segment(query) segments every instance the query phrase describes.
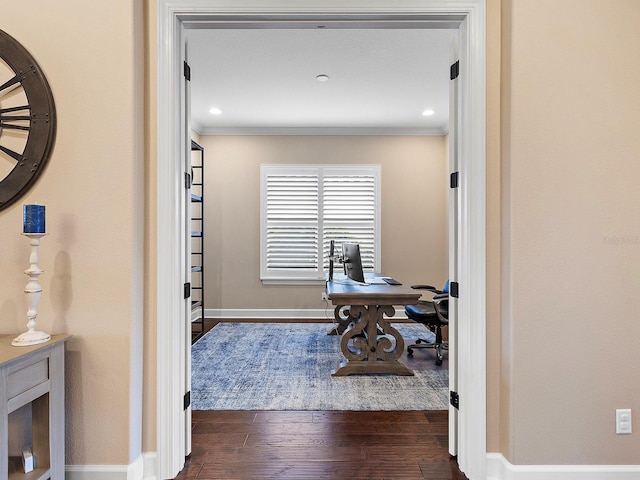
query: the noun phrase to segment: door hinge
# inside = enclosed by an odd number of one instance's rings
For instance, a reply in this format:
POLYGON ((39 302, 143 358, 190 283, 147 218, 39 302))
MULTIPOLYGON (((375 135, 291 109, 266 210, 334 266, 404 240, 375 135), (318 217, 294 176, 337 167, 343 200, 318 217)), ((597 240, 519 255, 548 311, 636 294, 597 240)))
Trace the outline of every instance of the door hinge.
POLYGON ((459 395, 458 393, 454 391, 450 391, 450 403, 454 408, 459 409, 459 395))
POLYGON ((186 80, 189 81, 191 77, 190 68, 189 64, 185 61, 183 63, 184 68, 182 69, 184 70, 183 73, 186 80))
POLYGON ((191 404, 190 397, 190 391, 188 391, 188 392, 184 394, 183 401, 184 408, 182 409, 186 410, 191 404))
POLYGON ((184 299, 188 299, 191 295, 191 282, 190 284, 189 282, 184 284, 184 299))
POLYGON ((458 282, 450 282, 450 290, 449 294, 451 297, 458 298, 459 296, 459 286, 458 282))
POLYGON ((450 174, 450 188, 458 188, 459 186, 459 171, 458 173, 457 171, 450 174))
POLYGON ((459 61, 456 61, 455 63, 451 65, 450 70, 450 79, 453 80, 457 78, 458 78, 460 72, 459 71, 459 61))

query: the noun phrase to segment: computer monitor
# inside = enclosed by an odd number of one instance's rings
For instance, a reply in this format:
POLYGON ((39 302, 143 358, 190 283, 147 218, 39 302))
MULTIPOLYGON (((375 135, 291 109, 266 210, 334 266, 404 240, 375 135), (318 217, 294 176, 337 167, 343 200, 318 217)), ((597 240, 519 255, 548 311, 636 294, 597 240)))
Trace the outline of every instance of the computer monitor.
POLYGON ((359 245, 351 243, 343 243, 342 245, 344 273, 351 279, 357 282, 363 283, 365 282, 361 258, 359 245))

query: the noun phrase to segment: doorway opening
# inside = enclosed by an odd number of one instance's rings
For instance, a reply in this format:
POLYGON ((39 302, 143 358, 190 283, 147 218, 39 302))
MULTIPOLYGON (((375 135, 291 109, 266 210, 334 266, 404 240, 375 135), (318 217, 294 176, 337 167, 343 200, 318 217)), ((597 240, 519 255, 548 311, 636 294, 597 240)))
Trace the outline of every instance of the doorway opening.
POLYGON ((192 22, 226 23, 231 22, 281 21, 328 20, 388 22, 430 21, 447 22, 464 30, 461 69, 469 74, 461 91, 466 104, 461 114, 460 163, 462 224, 460 232, 460 297, 458 303, 461 342, 466 347, 460 359, 460 443, 459 460, 462 468, 470 478, 481 478, 484 474, 486 417, 484 276, 485 272, 484 225, 485 190, 484 183, 485 156, 484 57, 484 1, 478 0, 464 2, 442 0, 408 10, 389 1, 372 12, 359 5, 351 5, 350 13, 336 15, 335 10, 319 3, 311 8, 284 8, 276 2, 264 2, 259 9, 236 2, 213 2, 208 10, 189 2, 159 2, 159 20, 158 193, 158 352, 162 352, 158 358, 158 473, 162 478, 172 477, 180 468, 184 458, 180 438, 184 439, 184 420, 181 416, 183 404, 182 397, 174 393, 179 390, 185 373, 179 365, 184 352, 175 318, 185 321, 185 309, 173 293, 181 289, 182 260, 174 258, 183 243, 182 218, 175 208, 181 197, 179 186, 183 168, 180 160, 186 154, 181 137, 180 102, 175 101, 180 91, 180 79, 176 74, 181 64, 182 44, 185 24, 192 22), (475 398, 476 403, 464 402, 464 398, 475 398), (275 7, 279 15, 271 13, 275 7))
MULTIPOLYGON (((315 221, 328 218, 337 223, 320 224, 319 233, 324 229, 340 243, 340 235, 357 235, 358 243, 375 251, 366 258, 379 266, 375 271, 394 276, 408 285, 430 283, 442 288, 448 277, 447 251, 447 145, 451 51, 458 29, 440 28, 431 22, 408 27, 391 22, 373 27, 367 22, 352 22, 348 28, 333 21, 301 27, 263 22, 249 28, 186 28, 193 138, 206 152, 206 206, 211 206, 206 215, 207 261, 207 297, 213 318, 241 322, 254 319, 287 322, 333 318, 333 307, 320 301, 322 279, 310 288, 306 283, 328 254, 327 238, 314 250, 308 244, 314 236, 306 226, 303 243, 298 225, 294 231, 278 232, 277 245, 287 241, 286 253, 304 250, 305 266, 294 271, 304 279, 274 276, 293 274, 285 267, 263 282, 254 250, 260 235, 258 176, 263 169, 278 168, 279 175, 290 175, 296 201, 300 201, 300 171, 315 174, 318 167, 333 180, 325 193, 320 176, 312 181, 322 193, 318 205, 326 193, 330 202, 346 201, 340 217, 319 215, 315 221), (330 194, 338 188, 352 190, 358 169, 373 169, 372 165, 381 166, 382 192, 370 194, 369 186, 357 192, 377 206, 365 211, 341 195, 330 194), (331 79, 320 85, 314 75, 318 68, 331 74, 331 79), (215 116, 208 112, 211 105, 219 105, 224 112, 215 116), (362 226, 364 215, 376 215, 371 225, 362 226), (438 112, 431 116, 421 115, 426 105, 438 112), (354 218, 344 219, 354 207, 354 218), (380 245, 372 231, 385 240, 380 245), (384 257, 384 271, 377 257, 384 257), (390 234, 408 229, 403 235, 390 234)), ((207 409, 216 404, 203 398, 225 398, 224 407, 235 402, 211 388, 212 379, 196 368, 210 362, 192 362, 191 400, 193 410, 207 409)), ((423 351, 400 363, 411 362, 421 375, 433 369, 423 351)), ((424 402, 425 408, 448 409, 449 389, 437 388, 439 402, 424 402)), ((422 326, 404 337, 406 346, 430 335, 422 326)), ((251 343, 241 342, 239 363, 252 355, 251 343)), ((283 178, 278 175, 278 205, 284 202, 283 178)), ((278 267, 285 262, 282 246, 276 251, 278 267)), ((293 206, 289 205, 282 215, 293 215, 293 206)), ((257 393, 250 404, 260 409, 257 393)), ((200 342, 196 360, 205 355, 200 342)), ((338 410, 341 402, 325 407, 338 410)), ((229 386, 229 381, 218 380, 217 384, 229 386)), ((249 373, 247 377, 244 388, 250 388, 249 373)), ((400 308, 394 317, 403 316, 400 308)), ((308 219, 309 206, 303 212, 308 219)))

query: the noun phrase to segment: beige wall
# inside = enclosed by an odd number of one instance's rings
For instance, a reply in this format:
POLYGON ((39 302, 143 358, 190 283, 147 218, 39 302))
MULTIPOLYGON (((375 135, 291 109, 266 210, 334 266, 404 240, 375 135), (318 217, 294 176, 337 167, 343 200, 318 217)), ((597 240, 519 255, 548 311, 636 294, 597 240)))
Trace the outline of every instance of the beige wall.
POLYGON ((0 333, 11 334, 26 329, 26 304, 23 290, 27 280, 23 272, 28 267, 28 244, 21 234, 22 203, 37 202, 46 205, 48 237, 43 238, 40 251, 41 282, 43 291, 38 310, 38 327, 48 332, 74 334, 67 346, 67 424, 67 464, 128 464, 141 454, 141 412, 142 358, 142 276, 143 124, 142 1, 101 2, 99 6, 79 0, 56 2, 37 0, 29 2, 1 2, 0 27, 21 42, 34 56, 46 74, 56 102, 58 124, 56 144, 49 165, 34 188, 20 202, 0 212, 0 333))
POLYGON ((142 452, 157 452, 157 424, 156 419, 157 409, 157 333, 156 323, 157 313, 157 244, 156 240, 157 224, 156 200, 157 196, 157 137, 156 133, 157 105, 157 79, 156 75, 158 64, 156 44, 157 32, 157 8, 155 0, 143 0, 145 71, 144 111, 145 127, 144 143, 145 151, 144 166, 145 170, 144 187, 145 194, 144 203, 144 316, 143 324, 144 334, 143 363, 143 405, 142 418, 138 419, 142 424, 142 452))
POLYGON ((637 378, 640 298, 640 190, 639 186, 640 116, 640 64, 632 60, 640 42, 640 2, 633 0, 505 0, 503 47, 505 55, 503 67, 509 69, 502 90, 505 103, 502 134, 506 136, 503 153, 505 197, 503 251, 504 270, 503 323, 505 336, 503 388, 508 392, 502 411, 508 425, 500 447, 513 464, 638 464, 639 434, 615 436, 615 408, 631 408, 638 417, 640 385, 637 378))
POLYGON ((444 284, 447 277, 447 137, 399 137, 309 136, 201 136, 200 143, 205 149, 205 210, 206 232, 205 255, 206 278, 205 304, 208 309, 314 309, 324 308, 320 298, 321 286, 263 286, 260 280, 260 165, 279 163, 336 164, 345 163, 381 165, 381 188, 382 271, 406 284, 425 283, 444 284))
POLYGON ((501 306, 500 296, 501 266, 501 160, 500 156, 501 142, 500 107, 501 43, 501 0, 487 0, 486 63, 486 119, 487 142, 486 149, 486 236, 486 296, 486 313, 487 335, 486 343, 487 359, 487 452, 501 452, 500 444, 501 432, 504 424, 501 420, 501 338, 500 334, 501 306))

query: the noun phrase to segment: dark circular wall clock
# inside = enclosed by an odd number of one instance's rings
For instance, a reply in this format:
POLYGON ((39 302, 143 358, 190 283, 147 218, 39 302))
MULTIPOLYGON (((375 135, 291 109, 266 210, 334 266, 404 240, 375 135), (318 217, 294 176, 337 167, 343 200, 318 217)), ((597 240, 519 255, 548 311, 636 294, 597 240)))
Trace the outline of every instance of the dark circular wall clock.
POLYGON ((56 117, 54 100, 50 87, 42 71, 30 53, 18 41, 0 29, 0 210, 4 209, 22 197, 34 183, 42 172, 51 154, 55 140, 56 130, 56 117))

